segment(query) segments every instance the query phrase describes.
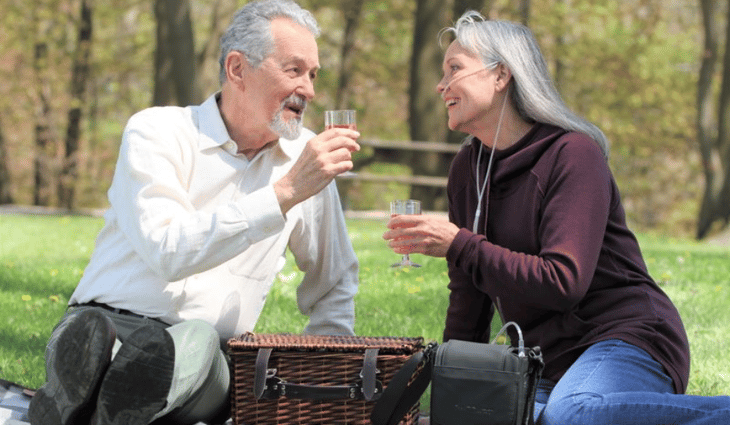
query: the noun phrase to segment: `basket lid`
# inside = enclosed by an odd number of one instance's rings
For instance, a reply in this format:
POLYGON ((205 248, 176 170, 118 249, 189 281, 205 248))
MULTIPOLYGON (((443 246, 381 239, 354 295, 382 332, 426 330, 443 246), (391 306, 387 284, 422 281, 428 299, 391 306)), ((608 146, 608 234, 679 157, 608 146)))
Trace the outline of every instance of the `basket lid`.
POLYGON ((402 353, 411 354, 423 349, 423 337, 379 337, 332 335, 308 335, 286 334, 256 334, 248 332, 228 340, 228 348, 235 350, 252 350, 262 348, 270 348, 297 351, 322 351, 357 352, 372 348, 378 348, 380 353, 402 353))

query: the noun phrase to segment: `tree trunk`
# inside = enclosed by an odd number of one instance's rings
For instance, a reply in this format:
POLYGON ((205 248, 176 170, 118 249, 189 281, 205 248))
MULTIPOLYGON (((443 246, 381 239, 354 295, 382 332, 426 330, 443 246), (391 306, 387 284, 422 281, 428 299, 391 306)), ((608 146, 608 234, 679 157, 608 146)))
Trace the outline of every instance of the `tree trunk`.
POLYGON ((157 24, 157 40, 155 56, 155 85, 153 99, 153 104, 157 106, 172 105, 186 106, 199 103, 201 99, 196 85, 195 74, 196 61, 189 0, 155 0, 155 17, 157 24))
POLYGON ((520 5, 520 9, 521 23, 526 26, 528 26, 530 21, 530 0, 521 0, 520 5))
MULTIPOLYGON (((342 11, 345 21, 345 27, 342 44, 338 82, 337 90, 335 98, 335 109, 350 109, 351 105, 350 101, 352 92, 351 87, 350 77, 353 73, 353 64, 355 57, 355 46, 357 30, 360 23, 360 18, 364 0, 341 0, 342 11)), ((342 179, 337 182, 338 189, 343 207, 345 209, 349 209, 349 191, 353 184, 352 180, 342 179)), ((356 160, 356 166, 360 167, 361 165, 356 160)))
MULTIPOLYGON (((417 7, 415 15, 413 48, 411 60, 410 79, 411 83, 409 97, 409 124, 411 141, 445 141, 447 136, 446 114, 444 105, 435 88, 441 77, 441 65, 443 58, 443 52, 439 46, 437 37, 440 30, 448 24, 448 9, 442 0, 417 0, 417 7)), ((411 156, 410 164, 414 175, 445 175, 448 171, 448 166, 442 162, 438 153, 425 153, 411 156)), ((412 186, 410 196, 421 201, 423 210, 445 210, 447 202, 444 189, 430 187, 412 186)))
POLYGON ((91 0, 81 0, 80 11, 79 32, 76 50, 72 66, 71 85, 70 91, 71 105, 68 112, 68 122, 65 143, 65 155, 62 165, 59 181, 58 193, 60 206, 69 209, 73 209, 75 198, 75 187, 78 177, 79 147, 82 113, 85 102, 87 82, 90 77, 90 64, 92 37, 92 13, 91 0))
POLYGON ((454 17, 454 21, 458 19, 462 14, 468 10, 473 10, 481 13, 483 16, 488 17, 492 4, 494 0, 455 0, 453 10, 454 17))
POLYGON ((220 40, 232 17, 236 10, 237 6, 236 2, 220 0, 216 0, 210 15, 210 25, 208 36, 204 41, 203 46, 197 56, 195 77, 196 79, 196 89, 201 98, 219 89, 220 85, 219 76, 219 66, 220 40))
POLYGON ((45 75, 48 67, 48 44, 44 41, 37 41, 34 46, 34 72, 36 77, 37 99, 35 118, 34 186, 33 191, 33 204, 40 206, 50 206, 53 194, 52 185, 54 178, 54 170, 53 163, 55 155, 55 142, 52 136, 51 123, 51 110, 50 101, 51 93, 50 85, 45 75))
POLYGON ((352 73, 352 66, 355 56, 355 52, 354 48, 356 39, 356 34, 360 21, 360 17, 364 0, 343 0, 342 5, 345 22, 345 29, 342 46, 338 85, 336 97, 336 109, 349 109, 351 91, 350 88, 350 76, 352 73))
MULTIPOLYGON (((715 199, 714 215, 717 220, 722 220, 726 226, 730 215, 730 49, 726 49, 723 64, 723 68, 718 113, 718 130, 717 145, 722 166, 722 186, 715 199)), ((726 36, 725 45, 730 47, 730 30, 726 30, 726 36)), ((728 18, 730 18, 730 8, 728 8, 728 18)))
MULTIPOLYGON (((410 138, 415 141, 427 141, 459 143, 463 140, 464 134, 449 131, 447 125, 447 116, 442 99, 435 89, 442 75, 443 50, 439 44, 438 33, 468 10, 474 10, 486 15, 492 2, 485 0, 455 0, 449 11, 448 3, 437 0, 418 0, 415 18, 413 50, 411 61, 411 79, 409 113, 410 138)), ((412 166, 413 175, 436 176, 447 176, 452 157, 438 153, 420 153, 403 159, 412 166)), ((445 189, 433 187, 413 186, 411 190, 411 198, 420 199, 424 210, 444 210, 448 208, 445 189)), ((449 43, 451 39, 443 39, 444 43, 449 43)))
POLYGON ((7 147, 5 141, 2 123, 0 119, 0 204, 10 204, 14 203, 11 188, 11 182, 9 170, 7 147))
MULTIPOLYGON (((707 235, 712 225, 718 218, 718 182, 725 181, 726 167, 721 164, 718 149, 720 140, 717 131, 712 89, 713 81, 713 76, 719 60, 719 44, 720 32, 717 17, 719 13, 719 4, 714 0, 700 0, 704 26, 704 52, 699 75, 697 109, 697 132, 705 179, 705 189, 698 219, 697 238, 701 239, 707 235)), ((727 78, 722 84, 727 92, 727 78)))

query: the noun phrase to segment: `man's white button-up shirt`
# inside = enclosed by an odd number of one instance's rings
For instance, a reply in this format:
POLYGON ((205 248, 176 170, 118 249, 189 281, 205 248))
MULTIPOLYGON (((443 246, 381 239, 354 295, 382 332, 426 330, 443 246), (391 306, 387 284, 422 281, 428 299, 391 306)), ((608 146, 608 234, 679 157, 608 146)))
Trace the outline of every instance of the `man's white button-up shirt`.
POLYGON ((94 301, 162 320, 171 324, 195 318, 207 321, 215 327, 223 340, 253 329, 275 277, 284 265, 287 245, 305 275, 297 291, 299 310, 310 318, 305 333, 352 334, 354 324, 354 298, 358 282, 358 264, 348 236, 335 183, 330 184, 318 194, 297 205, 283 216, 272 185, 290 169, 313 133, 305 129, 298 140, 282 140, 260 152, 251 160, 237 153, 237 146, 230 138, 213 95, 199 106, 150 108, 132 116, 125 129, 113 181, 108 193, 110 206, 105 215, 105 224, 96 241, 96 248, 80 282, 69 303, 73 305, 94 301))

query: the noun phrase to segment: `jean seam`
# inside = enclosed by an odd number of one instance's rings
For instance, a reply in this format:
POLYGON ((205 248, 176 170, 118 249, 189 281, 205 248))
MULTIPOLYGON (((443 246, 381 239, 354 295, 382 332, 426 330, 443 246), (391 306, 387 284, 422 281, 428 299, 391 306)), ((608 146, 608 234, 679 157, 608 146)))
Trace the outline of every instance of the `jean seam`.
MULTIPOLYGON (((618 348, 618 340, 611 342, 610 350, 604 353, 603 354, 600 359, 596 364, 596 365, 585 378, 581 383, 581 386, 576 390, 581 390, 587 381, 588 382, 595 373, 605 359, 618 348)), ((603 344, 606 345, 608 344, 603 344)))

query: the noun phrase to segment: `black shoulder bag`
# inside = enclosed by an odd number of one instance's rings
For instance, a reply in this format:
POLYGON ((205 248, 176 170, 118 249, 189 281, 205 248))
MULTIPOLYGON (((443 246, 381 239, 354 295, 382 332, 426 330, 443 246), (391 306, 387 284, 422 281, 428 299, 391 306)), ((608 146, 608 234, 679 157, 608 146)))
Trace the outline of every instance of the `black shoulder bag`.
POLYGON ((392 379, 372 411, 371 422, 375 425, 395 425, 421 396, 430 382, 432 387, 430 425, 532 425, 536 390, 544 365, 540 347, 525 348, 521 330, 515 322, 508 322, 490 344, 451 340, 440 345, 433 342, 423 351, 412 356, 392 379), (515 326, 518 336, 517 347, 495 344, 496 339, 510 326, 515 326))

